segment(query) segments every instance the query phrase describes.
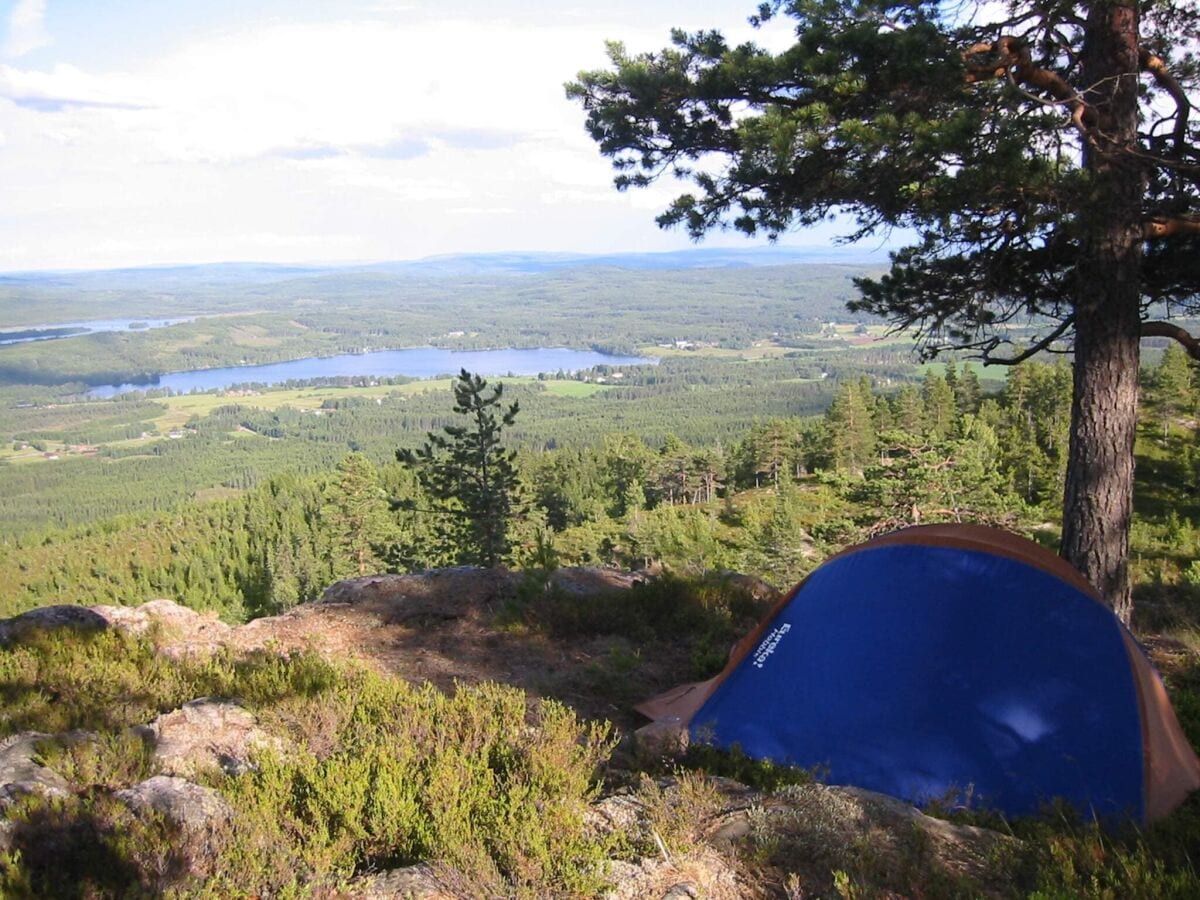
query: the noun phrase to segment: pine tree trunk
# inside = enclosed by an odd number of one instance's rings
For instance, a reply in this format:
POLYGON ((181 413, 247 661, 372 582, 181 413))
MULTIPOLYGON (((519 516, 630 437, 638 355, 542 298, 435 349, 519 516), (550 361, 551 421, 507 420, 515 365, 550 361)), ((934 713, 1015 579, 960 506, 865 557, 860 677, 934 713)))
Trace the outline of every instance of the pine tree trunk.
POLYGON ((1064 510, 1062 553, 1097 588, 1124 622, 1133 613, 1128 560, 1132 510, 1140 330, 1141 220, 1145 178, 1140 162, 1128 151, 1136 146, 1138 47, 1137 6, 1130 0, 1097 0, 1089 10, 1084 51, 1083 83, 1093 87, 1085 94, 1095 118, 1088 122, 1092 143, 1085 148, 1085 167, 1092 179, 1080 213, 1080 255, 1076 267, 1074 392, 1064 510))

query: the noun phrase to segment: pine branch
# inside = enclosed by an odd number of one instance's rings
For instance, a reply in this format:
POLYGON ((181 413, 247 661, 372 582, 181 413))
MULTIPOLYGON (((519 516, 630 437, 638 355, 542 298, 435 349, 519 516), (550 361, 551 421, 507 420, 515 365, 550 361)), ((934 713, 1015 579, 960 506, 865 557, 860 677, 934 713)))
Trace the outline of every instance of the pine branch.
POLYGON ((1143 238, 1147 240, 1156 240, 1180 234, 1200 234, 1200 220, 1184 218, 1154 218, 1143 223, 1143 238))
POLYGON ((1141 324, 1141 337, 1165 337, 1173 339, 1183 347, 1192 359, 1200 361, 1200 340, 1181 327, 1165 321, 1148 321, 1141 324))
POLYGON ((1044 338, 1036 343, 1025 351, 1013 357, 992 357, 989 350, 984 350, 982 356, 984 364, 992 364, 1010 366, 1016 365, 1046 349, 1055 341, 1061 337, 1075 323, 1073 314, 1062 321, 1060 325, 1044 338))
POLYGON ((967 70, 965 80, 969 83, 986 80, 1006 78, 1024 94, 1038 103, 1046 103, 1045 98, 1021 89, 1023 84, 1051 95, 1056 104, 1064 105, 1070 110, 1072 125, 1086 137, 1089 130, 1084 120, 1089 110, 1088 104, 1066 79, 1054 71, 1034 65, 1028 48, 1024 40, 1015 36, 1003 36, 993 43, 977 43, 962 53, 967 70))
POLYGON ((1170 71, 1162 58, 1144 49, 1140 51, 1139 62, 1140 68, 1151 73, 1161 88, 1171 96, 1176 106, 1176 112, 1173 136, 1176 153, 1182 155, 1185 149, 1187 127, 1191 104, 1188 97, 1181 84, 1170 71))

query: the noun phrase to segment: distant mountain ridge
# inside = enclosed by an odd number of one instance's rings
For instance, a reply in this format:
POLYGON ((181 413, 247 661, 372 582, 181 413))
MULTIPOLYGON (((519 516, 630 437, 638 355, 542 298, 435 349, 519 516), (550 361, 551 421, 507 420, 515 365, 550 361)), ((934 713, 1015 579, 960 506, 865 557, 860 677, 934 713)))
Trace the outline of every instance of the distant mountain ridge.
POLYGON ((663 252, 594 254, 538 251, 439 255, 419 259, 371 263, 283 264, 252 262, 224 262, 207 264, 150 266, 97 270, 69 270, 0 272, 0 286, 75 287, 165 290, 203 285, 225 285, 267 283, 314 276, 370 273, 430 278, 494 275, 529 275, 573 269, 612 268, 639 270, 668 270, 714 268, 744 268, 821 263, 881 264, 882 255, 855 248, 834 246, 776 247, 746 248, 698 248, 663 252))

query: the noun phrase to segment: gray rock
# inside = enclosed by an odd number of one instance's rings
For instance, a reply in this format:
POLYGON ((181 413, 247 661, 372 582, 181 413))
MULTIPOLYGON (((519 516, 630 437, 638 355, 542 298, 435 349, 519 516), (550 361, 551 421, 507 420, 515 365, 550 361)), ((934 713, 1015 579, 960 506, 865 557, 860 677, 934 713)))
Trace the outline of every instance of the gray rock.
POLYGON ((124 803, 134 815, 147 821, 161 817, 177 829, 166 853, 159 861, 152 878, 154 894, 190 894, 185 886, 203 882, 217 866, 228 829, 232 827, 233 811, 217 792, 176 777, 158 775, 114 794, 114 798, 124 803))
POLYGON ((464 617, 476 610, 512 595, 521 578, 519 574, 504 569, 461 566, 405 575, 377 575, 348 579, 328 586, 318 604, 351 606, 375 613, 383 623, 388 625, 420 623, 424 620, 445 621, 464 617))
POLYGON ((67 629, 84 632, 93 632, 102 630, 108 627, 108 620, 94 610, 86 607, 70 605, 56 605, 35 609, 6 620, 0 620, 0 646, 6 646, 16 641, 28 639, 32 635, 39 632, 67 629))
POLYGON ((231 627, 220 621, 214 613, 200 613, 170 600, 158 599, 134 607, 106 606, 93 607, 93 611, 105 619, 109 627, 117 628, 134 635, 154 634, 162 651, 169 656, 211 654, 227 642, 232 631, 231 627))
POLYGON ((696 900, 700 896, 698 886, 692 882, 681 882, 670 887, 667 892, 663 895, 662 900, 696 900))
POLYGON ((745 896, 736 860, 765 850, 785 856, 789 867, 818 894, 827 889, 831 870, 858 870, 868 863, 883 895, 896 888, 887 873, 927 870, 933 882, 943 881, 965 896, 1004 897, 1011 886, 1002 860, 1015 857, 1021 842, 1006 834, 933 818, 894 798, 859 789, 812 784, 788 786, 775 791, 757 791, 729 779, 709 777, 703 780, 710 793, 702 803, 682 795, 680 781, 669 777, 649 786, 661 794, 656 798, 643 791, 624 790, 595 801, 588 811, 587 824, 599 834, 626 834, 651 851, 636 862, 614 863, 610 870, 611 900, 657 897, 667 900, 690 900, 695 897, 731 898, 745 896), (666 851, 653 852, 652 806, 689 818, 693 839, 667 856, 666 851))
POLYGON ((586 597, 630 589, 649 580, 647 575, 613 569, 589 567, 566 567, 555 570, 549 577, 550 585, 568 594, 578 597, 586 597))
POLYGON ((643 829, 643 821, 646 816, 645 803, 630 790, 623 790, 597 800, 591 804, 585 813, 585 822, 590 829, 600 835, 636 833, 643 829))
POLYGON ((51 736, 36 732, 22 732, 0 741, 0 809, 6 808, 13 800, 25 794, 38 793, 49 796, 68 796, 72 787, 63 777, 35 761, 37 744, 51 736))

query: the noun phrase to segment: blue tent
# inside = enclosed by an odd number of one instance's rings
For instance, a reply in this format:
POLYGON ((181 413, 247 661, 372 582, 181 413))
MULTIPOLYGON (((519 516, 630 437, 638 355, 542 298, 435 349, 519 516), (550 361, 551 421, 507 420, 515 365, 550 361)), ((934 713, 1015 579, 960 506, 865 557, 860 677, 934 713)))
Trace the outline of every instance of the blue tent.
POLYGON ((918 802, 969 796, 974 803, 1015 815, 1035 812, 1049 800, 1064 799, 1082 811, 1103 817, 1129 815, 1141 820, 1163 816, 1200 784, 1200 762, 1183 736, 1156 673, 1127 631, 1081 577, 1062 560, 1021 537, 978 526, 946 525, 906 529, 846 550, 823 564, 781 601, 757 629, 736 646, 726 669, 711 681, 674 690, 639 707, 662 727, 686 728, 691 739, 741 749, 752 757, 817 769, 829 783, 853 785, 918 802))

